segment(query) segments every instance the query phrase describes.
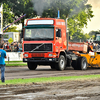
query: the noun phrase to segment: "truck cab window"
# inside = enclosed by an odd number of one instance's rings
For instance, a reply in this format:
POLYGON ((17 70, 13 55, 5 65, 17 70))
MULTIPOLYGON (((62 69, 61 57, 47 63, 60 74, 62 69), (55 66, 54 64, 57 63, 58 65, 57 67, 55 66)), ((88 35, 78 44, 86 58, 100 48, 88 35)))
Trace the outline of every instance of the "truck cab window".
POLYGON ((30 39, 30 41, 41 40, 53 40, 54 38, 54 28, 48 28, 50 27, 43 28, 40 27, 36 28, 29 28, 31 29, 26 28, 25 31, 24 38, 25 40, 30 39))
POLYGON ((61 29, 57 29, 56 32, 56 37, 61 37, 61 29))
POLYGON ((31 29, 26 29, 25 32, 26 33, 25 36, 27 38, 31 37, 31 29))

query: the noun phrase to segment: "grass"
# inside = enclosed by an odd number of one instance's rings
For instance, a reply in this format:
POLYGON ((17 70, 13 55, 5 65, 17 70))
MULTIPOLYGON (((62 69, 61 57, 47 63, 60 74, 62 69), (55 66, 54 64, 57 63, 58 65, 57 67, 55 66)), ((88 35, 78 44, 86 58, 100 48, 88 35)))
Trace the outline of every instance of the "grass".
POLYGON ((10 62, 6 61, 5 60, 6 66, 10 67, 19 66, 26 66, 28 64, 21 61, 8 61, 10 62))
MULTIPOLYGON (((24 61, 9 61, 11 63, 23 62, 24 61)), ((8 63, 8 61, 6 61, 4 62, 8 63)))
POLYGON ((7 83, 7 85, 11 84, 15 85, 16 84, 23 84, 34 83, 32 82, 37 83, 39 82, 40 83, 55 82, 67 81, 74 80, 83 80, 96 79, 100 78, 100 74, 97 75, 89 75, 75 76, 66 76, 52 77, 46 77, 36 78, 22 79, 16 79, 10 80, 6 80, 5 83, 1 83, 0 81, 0 85, 6 85, 7 83))

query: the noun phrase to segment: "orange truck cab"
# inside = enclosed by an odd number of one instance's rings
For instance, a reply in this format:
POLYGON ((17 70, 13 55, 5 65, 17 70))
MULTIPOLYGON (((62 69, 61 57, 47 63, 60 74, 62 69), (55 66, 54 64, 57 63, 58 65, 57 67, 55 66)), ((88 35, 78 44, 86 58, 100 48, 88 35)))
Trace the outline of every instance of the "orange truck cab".
POLYGON ((35 70, 37 67, 37 65, 50 65, 52 69, 63 70, 65 69, 65 67, 70 65, 73 58, 76 59, 77 59, 77 56, 71 52, 68 51, 68 38, 69 38, 66 33, 66 27, 65 20, 61 19, 49 18, 38 18, 34 19, 28 19, 25 26, 24 25, 23 32, 23 53, 24 51, 23 58, 23 62, 27 62, 28 68, 31 70, 35 70))

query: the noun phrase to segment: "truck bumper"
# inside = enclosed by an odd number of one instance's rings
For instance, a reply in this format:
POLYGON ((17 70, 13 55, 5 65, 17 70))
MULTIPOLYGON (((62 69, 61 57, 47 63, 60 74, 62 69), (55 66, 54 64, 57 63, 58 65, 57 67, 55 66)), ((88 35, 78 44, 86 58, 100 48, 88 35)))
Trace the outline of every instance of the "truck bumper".
POLYGON ((23 58, 23 62, 35 62, 40 63, 38 62, 42 63, 41 62, 47 63, 45 62, 57 62, 58 60, 58 58, 23 58))

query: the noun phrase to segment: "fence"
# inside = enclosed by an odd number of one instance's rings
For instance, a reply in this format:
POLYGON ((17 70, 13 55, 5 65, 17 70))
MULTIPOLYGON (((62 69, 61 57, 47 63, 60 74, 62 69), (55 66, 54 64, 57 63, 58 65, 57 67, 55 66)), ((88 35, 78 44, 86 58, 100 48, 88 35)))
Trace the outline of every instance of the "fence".
POLYGON ((5 61, 22 61, 23 59, 23 52, 6 52, 7 54, 7 59, 6 57, 5 61))

